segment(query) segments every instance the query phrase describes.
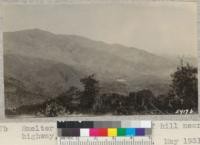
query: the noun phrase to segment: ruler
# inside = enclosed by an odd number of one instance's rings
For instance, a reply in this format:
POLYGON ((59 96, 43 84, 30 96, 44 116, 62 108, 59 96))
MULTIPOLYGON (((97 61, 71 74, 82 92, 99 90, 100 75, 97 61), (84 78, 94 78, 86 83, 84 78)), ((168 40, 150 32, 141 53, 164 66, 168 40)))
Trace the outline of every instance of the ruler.
POLYGON ((58 145, 153 145, 151 137, 58 137, 57 144, 58 145))

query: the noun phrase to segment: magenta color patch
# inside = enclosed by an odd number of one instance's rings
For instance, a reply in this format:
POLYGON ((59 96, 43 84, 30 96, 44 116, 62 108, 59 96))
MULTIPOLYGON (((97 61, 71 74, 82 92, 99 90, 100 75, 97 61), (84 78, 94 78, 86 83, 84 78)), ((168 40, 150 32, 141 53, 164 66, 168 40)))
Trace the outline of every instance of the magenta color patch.
POLYGON ((98 129, 96 129, 92 128, 91 130, 90 128, 90 136, 94 136, 92 137, 97 136, 98 136, 98 129))

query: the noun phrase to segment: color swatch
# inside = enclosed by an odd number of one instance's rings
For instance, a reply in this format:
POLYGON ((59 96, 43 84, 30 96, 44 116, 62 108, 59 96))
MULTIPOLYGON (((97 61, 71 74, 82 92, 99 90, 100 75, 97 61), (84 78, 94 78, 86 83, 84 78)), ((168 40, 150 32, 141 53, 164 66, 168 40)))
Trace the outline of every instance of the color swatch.
POLYGON ((83 122, 75 121, 67 121, 61 122, 63 121, 58 121, 57 124, 57 128, 151 128, 151 121, 81 121, 83 122))
POLYGON ((144 136, 151 135, 150 130, 151 129, 137 128, 92 128, 88 129, 84 128, 85 129, 75 128, 64 128, 62 129, 58 129, 58 136, 63 136, 68 137, 66 136, 73 137, 71 136, 78 137, 76 136, 87 137, 129 137, 140 136, 144 136))
POLYGON ((117 122, 93 122, 74 122, 70 121, 72 122, 58 122, 57 124, 58 132, 58 136, 61 137, 126 137, 143 136, 147 136, 151 135, 152 132, 150 127, 150 123, 138 123, 138 122, 134 125, 133 124, 133 122, 123 122, 125 123, 117 122), (131 126, 134 126, 140 126, 138 127, 136 128, 131 126), (120 127, 122 126, 127 126, 125 127, 120 127), (141 125, 142 125, 144 126, 142 128, 141 125))
POLYGON ((136 129, 134 128, 127 128, 126 131, 126 136, 135 136, 136 134, 136 129))
POLYGON ((117 128, 108 128, 108 137, 116 137, 117 135, 117 128))
POLYGON ((124 128, 118 128, 117 132, 117 136, 123 136, 121 137, 126 136, 126 129, 124 128))

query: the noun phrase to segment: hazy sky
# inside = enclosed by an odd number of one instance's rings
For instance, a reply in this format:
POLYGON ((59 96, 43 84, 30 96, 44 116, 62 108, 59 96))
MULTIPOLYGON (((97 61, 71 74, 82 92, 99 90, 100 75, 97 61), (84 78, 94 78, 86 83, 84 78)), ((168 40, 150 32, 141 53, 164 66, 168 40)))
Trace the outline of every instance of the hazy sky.
POLYGON ((197 46, 197 28, 196 24, 197 18, 196 2, 136 2, 132 4, 98 4, 66 5, 8 5, 3 7, 4 25, 4 31, 14 31, 24 29, 28 29, 37 28, 46 30, 54 33, 73 34, 84 36, 95 40, 99 40, 111 43, 117 43, 142 49, 158 54, 179 55, 196 55, 197 49, 196 44, 197 46))

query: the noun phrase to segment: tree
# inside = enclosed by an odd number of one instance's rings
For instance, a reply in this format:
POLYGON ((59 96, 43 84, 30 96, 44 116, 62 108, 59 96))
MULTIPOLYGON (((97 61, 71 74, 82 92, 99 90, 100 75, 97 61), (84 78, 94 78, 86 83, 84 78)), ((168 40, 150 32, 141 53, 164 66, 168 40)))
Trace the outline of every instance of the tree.
POLYGON ((110 113, 112 112, 111 108, 111 102, 110 100, 112 99, 110 95, 109 97, 109 94, 101 94, 103 95, 98 95, 95 100, 93 108, 93 112, 95 112, 95 114, 99 114, 110 113), (110 110, 111 112, 109 112, 110 110))
POLYGON ((131 113, 137 112, 136 111, 136 105, 137 107, 136 98, 136 92, 130 92, 128 97, 127 100, 128 108, 130 112, 131 113))
POLYGON ((152 94, 151 90, 146 89, 138 91, 135 95, 136 95, 136 101, 135 99, 136 103, 136 110, 140 112, 145 111, 150 111, 151 108, 152 110, 152 105, 151 107, 154 97, 155 99, 153 92, 152 94))
POLYGON ((169 92, 169 96, 173 99, 172 102, 173 107, 177 109, 192 109, 197 111, 198 99, 198 93, 197 74, 197 68, 192 66, 189 64, 183 64, 183 61, 177 68, 177 70, 171 75, 172 79, 172 81, 171 88, 169 92), (183 108, 180 108, 181 107, 183 108))
POLYGON ((78 111, 78 110, 80 103, 80 90, 77 88, 73 86, 72 86, 68 89, 69 90, 65 92, 58 96, 57 99, 58 104, 60 104, 60 105, 65 107, 66 111, 66 113, 70 114, 76 111, 78 111))
POLYGON ((50 117, 55 117, 59 115, 60 114, 64 114, 65 110, 65 108, 57 103, 56 100, 50 100, 52 101, 48 101, 45 108, 44 113, 45 116, 50 117))
POLYGON ((81 82, 84 86, 84 91, 82 93, 80 101, 81 108, 86 111, 90 111, 92 109, 94 102, 95 99, 99 92, 99 82, 94 78, 94 74, 92 75, 91 75, 87 77, 83 78, 80 80, 81 82))
POLYGON ((118 115, 125 115, 129 114, 129 110, 128 101, 127 102, 128 98, 129 97, 119 94, 115 93, 111 93, 113 94, 110 94, 110 103, 111 109, 113 114, 118 115))

